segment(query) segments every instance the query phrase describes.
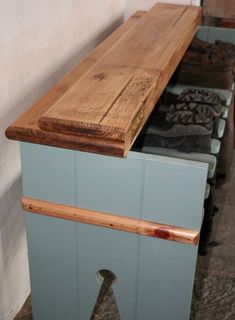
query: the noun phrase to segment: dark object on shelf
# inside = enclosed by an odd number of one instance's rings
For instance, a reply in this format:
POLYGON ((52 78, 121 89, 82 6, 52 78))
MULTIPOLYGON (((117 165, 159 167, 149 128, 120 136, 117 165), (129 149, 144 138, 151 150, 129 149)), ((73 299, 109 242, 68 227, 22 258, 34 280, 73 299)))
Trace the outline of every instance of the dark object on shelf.
POLYGON ((142 137, 139 138, 137 143, 142 143, 146 146, 152 146, 176 149, 183 152, 191 152, 210 153, 210 143, 216 120, 220 116, 222 109, 221 102, 218 96, 214 93, 210 91, 201 89, 186 89, 179 96, 166 93, 164 97, 162 98, 159 106, 152 114, 147 124, 142 132, 142 137))
POLYGON ((198 254, 203 256, 207 254, 210 247, 212 229, 213 225, 213 217, 215 212, 214 199, 214 188, 211 188, 211 190, 208 198, 205 200, 204 205, 204 216, 201 229, 199 245, 198 250, 198 254))
POLYGON ((223 179, 218 179, 218 183, 222 185, 228 181, 230 174, 233 156, 234 140, 234 96, 233 98, 230 106, 224 134, 221 142, 221 150, 219 155, 217 168, 218 170, 219 176, 223 176, 223 179))
POLYGON ((215 42, 215 46, 218 51, 220 51, 220 54, 225 56, 226 55, 231 58, 232 61, 233 59, 233 74, 235 77, 235 46, 234 44, 229 42, 225 42, 221 40, 216 40, 215 42))
POLYGON ((235 19, 221 19, 219 22, 219 27, 224 28, 235 28, 235 19))
POLYGON ((195 38, 187 51, 172 80, 180 83, 189 85, 209 87, 214 88, 231 89, 234 80, 235 68, 235 45, 221 41, 217 41, 213 44, 204 41, 197 38, 195 38))
POLYGON ((212 112, 213 110, 213 116, 218 117, 216 116, 220 116, 222 109, 221 105, 221 101, 218 95, 214 92, 210 90, 202 89, 186 89, 182 91, 182 93, 178 96, 177 100, 180 101, 191 102, 195 102, 205 104, 209 107, 210 105, 212 112))

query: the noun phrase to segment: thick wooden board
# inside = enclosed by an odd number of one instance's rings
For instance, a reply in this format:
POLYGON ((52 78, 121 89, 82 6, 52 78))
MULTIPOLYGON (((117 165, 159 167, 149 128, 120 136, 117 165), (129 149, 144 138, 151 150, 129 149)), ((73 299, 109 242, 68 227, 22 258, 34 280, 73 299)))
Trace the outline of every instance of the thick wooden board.
MULTIPOLYGON (((126 155, 153 108, 181 59, 196 32, 199 23, 201 10, 197 7, 162 4, 157 4, 149 11, 121 38, 58 100, 39 120, 39 126, 44 130, 85 137, 92 140, 96 139, 104 144, 117 143, 122 150, 122 156, 126 155)), ((107 154, 105 147, 102 153, 107 154)))
POLYGON ((38 125, 38 120, 72 85, 101 57, 106 53, 108 49, 126 33, 144 14, 144 11, 138 11, 131 17, 97 47, 93 51, 90 55, 86 58, 51 90, 39 101, 16 120, 6 131, 6 135, 9 139, 30 142, 34 143, 60 147, 62 148, 80 150, 101 153, 104 149, 108 154, 112 154, 117 156, 122 153, 121 146, 117 143, 108 143, 104 144, 96 139, 91 140, 84 137, 77 137, 54 132, 48 132, 41 129, 38 125))

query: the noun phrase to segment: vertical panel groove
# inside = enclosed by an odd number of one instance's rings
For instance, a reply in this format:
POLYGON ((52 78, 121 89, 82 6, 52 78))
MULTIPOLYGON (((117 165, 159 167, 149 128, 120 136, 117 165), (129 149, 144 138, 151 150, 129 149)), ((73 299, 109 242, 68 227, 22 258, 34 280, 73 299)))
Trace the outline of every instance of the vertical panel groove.
POLYGON ((145 159, 143 159, 142 162, 142 167, 141 182, 140 199, 140 208, 139 213, 140 211, 139 218, 142 219, 143 219, 143 211, 144 195, 144 188, 145 172, 145 159))
MULTIPOLYGON (((80 318, 80 307, 79 288, 79 255, 78 240, 79 242, 78 233, 78 227, 79 229, 78 223, 74 223, 75 240, 76 260, 76 293, 77 297, 76 312, 76 318, 79 320, 80 318)), ((74 200, 76 208, 78 205, 78 188, 77 181, 78 161, 78 154, 75 150, 74 152, 74 176, 75 174, 74 180, 75 200, 74 200)))
MULTIPOLYGON (((137 251, 137 256, 136 275, 135 296, 135 302, 134 315, 134 319, 138 320, 137 306, 138 300, 139 282, 140 263, 141 251, 141 237, 139 234, 138 238, 137 251)), ((143 159, 142 162, 142 167, 141 182, 140 199, 139 218, 142 219, 143 219, 143 208, 144 190, 145 171, 145 159, 143 159)))

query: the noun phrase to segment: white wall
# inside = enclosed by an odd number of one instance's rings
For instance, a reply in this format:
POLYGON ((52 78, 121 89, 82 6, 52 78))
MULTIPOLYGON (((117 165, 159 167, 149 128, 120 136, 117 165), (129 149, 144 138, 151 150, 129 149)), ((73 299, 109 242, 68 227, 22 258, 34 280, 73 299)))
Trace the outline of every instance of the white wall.
POLYGON ((4 136, 4 132, 7 126, 20 114, 44 94, 91 49, 97 45, 100 41, 123 21, 124 9, 124 0, 42 0, 38 1, 26 0, 0 0, 0 320, 12 320, 30 291, 28 271, 27 253, 24 223, 24 216, 19 205, 22 192, 21 186, 19 151, 18 142, 8 141, 4 136))
POLYGON ((159 0, 161 1, 153 0, 126 0, 125 17, 126 19, 136 11, 139 10, 147 10, 151 8, 156 2, 169 3, 177 4, 196 5, 200 5, 200 0, 159 0))

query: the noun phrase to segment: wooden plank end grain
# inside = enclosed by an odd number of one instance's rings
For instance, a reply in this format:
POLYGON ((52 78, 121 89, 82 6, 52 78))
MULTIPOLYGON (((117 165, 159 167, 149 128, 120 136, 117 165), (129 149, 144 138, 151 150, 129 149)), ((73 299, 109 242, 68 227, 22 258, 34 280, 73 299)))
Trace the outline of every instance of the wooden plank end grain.
POLYGON ((30 212, 53 217, 97 226, 125 232, 133 233, 145 236, 163 239, 193 245, 197 245, 199 240, 199 231, 180 227, 157 223, 155 222, 143 220, 101 212, 65 205, 55 203, 27 197, 23 197, 22 200, 22 205, 24 210, 30 212))

